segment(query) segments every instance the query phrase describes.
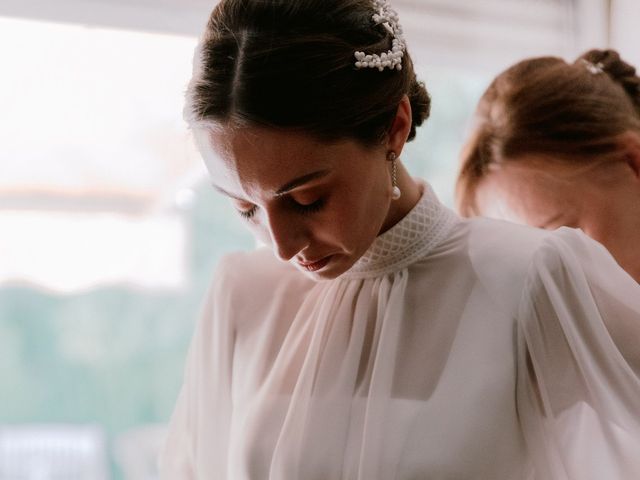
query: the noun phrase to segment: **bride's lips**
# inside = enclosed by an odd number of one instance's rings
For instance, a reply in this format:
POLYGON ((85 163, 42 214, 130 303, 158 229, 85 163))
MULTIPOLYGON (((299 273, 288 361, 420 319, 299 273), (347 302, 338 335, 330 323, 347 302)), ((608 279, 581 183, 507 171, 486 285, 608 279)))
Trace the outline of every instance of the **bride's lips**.
POLYGON ((323 268, 328 264, 332 257, 332 255, 328 256, 315 261, 310 261, 296 260, 299 265, 304 269, 308 271, 313 272, 317 271, 323 268))

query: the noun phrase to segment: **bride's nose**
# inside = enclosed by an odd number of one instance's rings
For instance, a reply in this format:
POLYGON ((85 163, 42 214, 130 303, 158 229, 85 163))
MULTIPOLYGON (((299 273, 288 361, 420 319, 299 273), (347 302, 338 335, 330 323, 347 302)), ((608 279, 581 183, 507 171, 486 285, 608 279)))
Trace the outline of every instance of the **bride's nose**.
POLYGON ((298 219, 293 219, 289 216, 276 213, 268 214, 268 228, 271 241, 276 254, 282 261, 288 261, 309 245, 309 237, 306 226, 298 219))

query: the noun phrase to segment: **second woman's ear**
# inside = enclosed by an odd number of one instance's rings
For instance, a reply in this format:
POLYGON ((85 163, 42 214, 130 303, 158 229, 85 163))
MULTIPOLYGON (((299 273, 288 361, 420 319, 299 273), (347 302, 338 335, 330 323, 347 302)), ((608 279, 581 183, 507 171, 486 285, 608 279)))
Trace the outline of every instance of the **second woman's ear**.
POLYGON ((621 140, 625 157, 625 161, 634 173, 636 178, 640 181, 640 133, 634 132, 627 132, 623 135, 621 140))
POLYGON ((412 124, 412 112, 410 100, 407 95, 404 95, 397 109, 396 115, 387 138, 387 151, 395 151, 399 158, 410 133, 412 124))

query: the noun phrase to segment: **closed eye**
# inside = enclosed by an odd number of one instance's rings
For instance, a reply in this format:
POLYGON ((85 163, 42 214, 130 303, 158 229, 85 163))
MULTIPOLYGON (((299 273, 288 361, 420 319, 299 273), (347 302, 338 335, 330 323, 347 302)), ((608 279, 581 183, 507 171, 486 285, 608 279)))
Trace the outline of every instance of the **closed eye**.
POLYGON ((249 210, 237 210, 238 212, 244 219, 249 220, 254 217, 255 214, 257 209, 257 206, 253 205, 249 210))
POLYGON ((317 212, 321 210, 325 205, 325 199, 319 199, 309 204, 302 204, 292 199, 291 200, 291 206, 299 213, 305 215, 309 215, 317 212))
MULTIPOLYGON (((305 215, 310 215, 319 211, 324 207, 326 203, 325 199, 320 199, 313 202, 309 204, 305 204, 299 203, 290 197, 287 199, 290 207, 298 213, 305 215)), ((247 210, 237 209, 238 213, 246 220, 251 220, 255 216, 258 207, 254 205, 247 210)))

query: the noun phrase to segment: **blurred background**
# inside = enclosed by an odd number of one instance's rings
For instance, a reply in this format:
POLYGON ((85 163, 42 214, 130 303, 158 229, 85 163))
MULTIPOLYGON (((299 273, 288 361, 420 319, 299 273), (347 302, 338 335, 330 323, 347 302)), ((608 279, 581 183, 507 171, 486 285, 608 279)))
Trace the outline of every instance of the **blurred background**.
MULTIPOLYGON (((193 48, 215 0, 0 0, 0 480, 150 480, 156 478, 155 459, 180 386, 185 355, 201 300, 218 258, 227 251, 253 247, 253 241, 224 199, 213 192, 182 118, 183 91, 190 76, 193 48)), ((444 202, 451 205, 458 154, 478 98, 493 76, 520 58, 554 54, 571 60, 584 50, 611 46, 620 50, 625 60, 640 66, 639 0, 395 0, 418 71, 433 96, 433 114, 404 157, 413 173, 430 181, 444 202)))

